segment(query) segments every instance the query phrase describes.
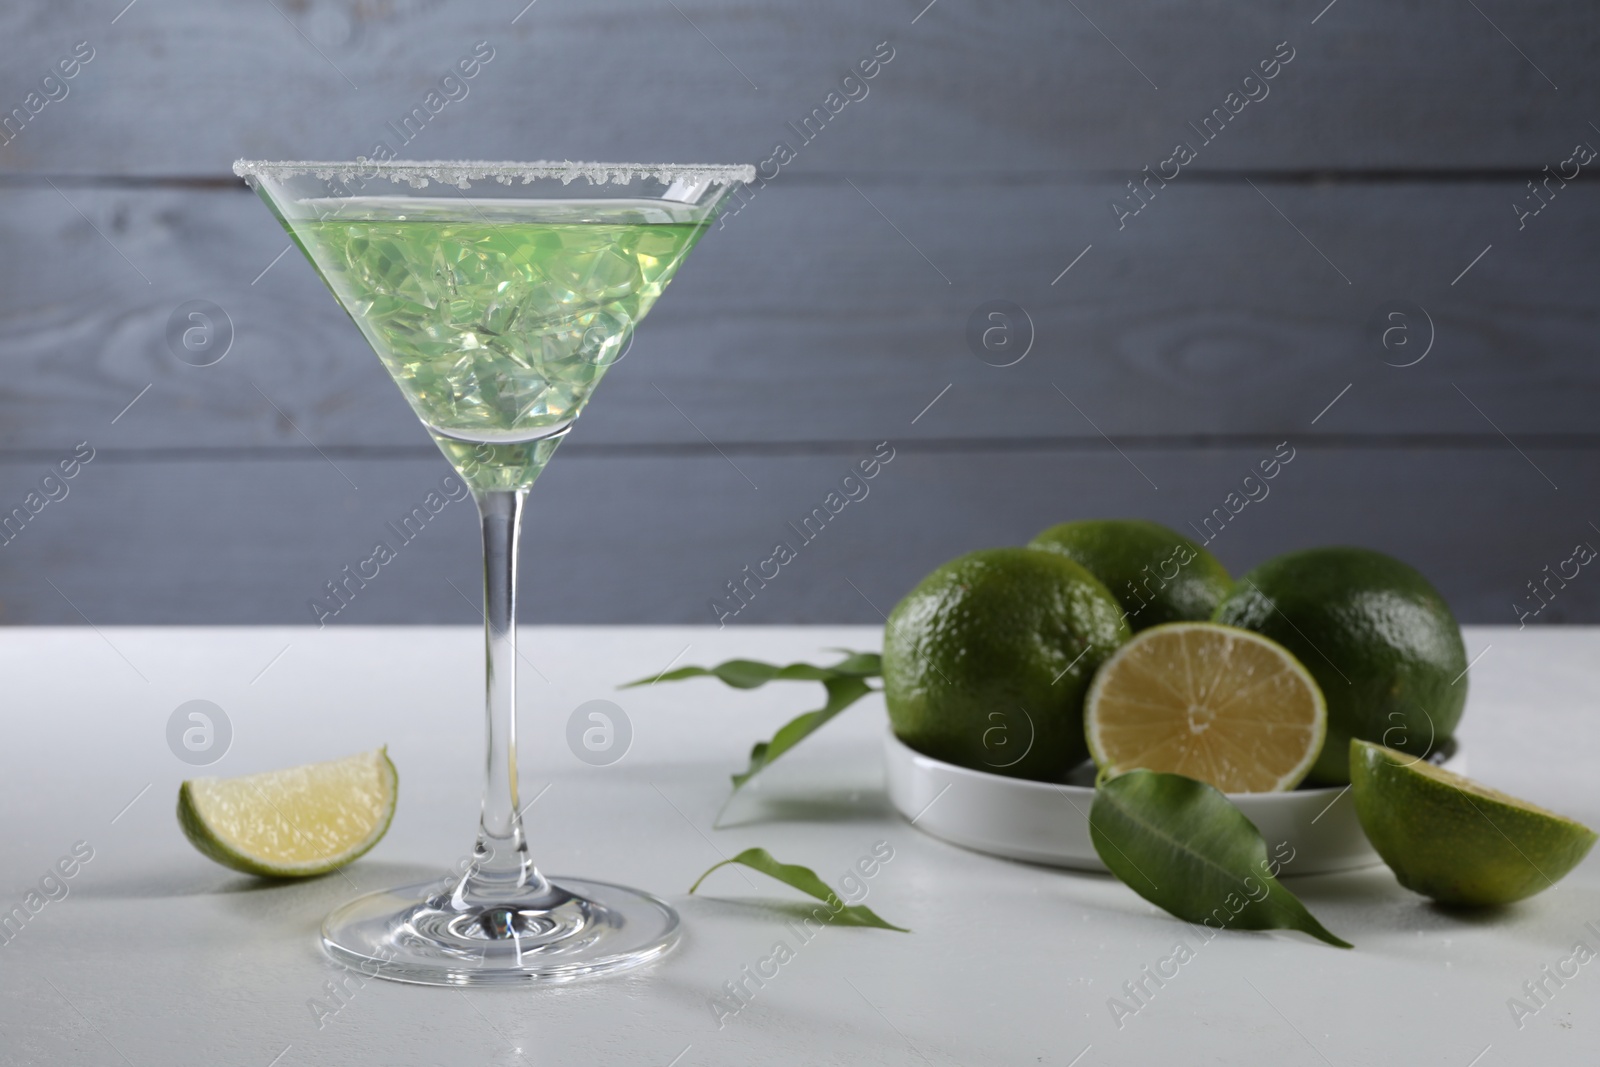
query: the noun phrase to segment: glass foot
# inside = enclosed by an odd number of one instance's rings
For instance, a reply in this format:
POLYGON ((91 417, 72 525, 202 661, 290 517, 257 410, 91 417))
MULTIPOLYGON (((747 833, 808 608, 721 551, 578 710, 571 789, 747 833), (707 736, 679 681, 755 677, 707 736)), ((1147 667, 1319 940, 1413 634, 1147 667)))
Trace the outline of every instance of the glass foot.
POLYGON ((626 969, 665 955, 678 940, 679 920, 675 911, 662 900, 630 888, 581 879, 556 877, 540 892, 514 890, 497 896, 492 904, 461 900, 461 895, 436 881, 367 894, 344 905, 328 916, 321 929, 324 948, 335 960, 368 975, 414 984, 455 986, 567 980, 626 969))

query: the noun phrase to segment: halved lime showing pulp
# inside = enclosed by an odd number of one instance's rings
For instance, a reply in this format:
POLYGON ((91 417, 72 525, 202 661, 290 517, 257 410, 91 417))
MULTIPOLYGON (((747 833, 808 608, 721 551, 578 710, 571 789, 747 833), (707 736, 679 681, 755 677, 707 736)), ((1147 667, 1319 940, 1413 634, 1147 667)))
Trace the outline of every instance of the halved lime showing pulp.
POLYGON ((1086 733, 1091 753, 1101 772, 1114 775, 1135 769, 1180 774, 1206 782, 1226 793, 1283 791, 1293 788, 1306 776, 1322 750, 1326 729, 1326 709, 1322 693, 1311 675, 1288 650, 1259 634, 1213 623, 1180 621, 1145 629, 1103 663, 1089 690, 1086 705, 1086 733))

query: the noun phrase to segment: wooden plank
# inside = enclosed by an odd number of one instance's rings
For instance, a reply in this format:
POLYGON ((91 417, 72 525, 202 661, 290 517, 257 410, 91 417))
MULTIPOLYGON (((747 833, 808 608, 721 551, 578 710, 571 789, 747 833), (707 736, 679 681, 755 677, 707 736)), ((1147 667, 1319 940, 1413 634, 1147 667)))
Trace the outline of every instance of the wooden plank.
MULTIPOLYGON (((904 444, 808 543, 794 530, 870 449, 824 456, 559 457, 532 492, 523 557, 525 619, 569 623, 712 623, 711 601, 786 540, 797 555, 727 623, 873 622, 934 565, 973 548, 1021 543, 1052 522, 1098 515, 1143 515, 1185 530, 1220 506, 1271 448, 918 453, 904 444)), ((0 548, 4 623, 314 623, 310 602, 387 542, 395 553, 327 624, 470 623, 478 590, 476 528, 468 502, 448 502, 405 543, 391 527, 436 490, 447 470, 441 460, 307 459, 126 463, 107 450, 78 471, 63 499, 47 504, 0 548)), ((1591 504, 1600 490, 1600 470, 1589 452, 1565 450, 1340 450, 1295 438, 1293 456, 1266 485, 1266 495, 1212 532, 1214 551, 1237 572, 1282 551, 1323 543, 1360 543, 1396 554, 1429 575, 1465 622, 1516 623, 1515 603, 1584 541, 1599 545, 1591 504)), ((1600 620, 1600 577, 1583 570, 1529 624, 1600 620)), ((0 512, 23 503, 46 471, 44 462, 0 463, 0 512)))
POLYGON ((801 5, 712 0, 676 5, 617 0, 535 6, 443 3, 214 5, 197 0, 139 5, 111 22, 102 5, 80 2, 0 10, 0 38, 12 45, 0 84, 4 110, 20 105, 77 41, 89 41, 95 58, 0 151, 0 169, 33 173, 222 175, 233 158, 350 158, 383 142, 413 158, 479 158, 489 154, 761 160, 881 42, 890 41, 895 57, 789 169, 794 172, 990 173, 1152 167, 1284 41, 1295 54, 1258 103, 1246 105, 1221 142, 1194 162, 1197 169, 1538 169, 1590 132, 1575 92, 1599 42, 1600 28, 1581 6, 1556 0, 1484 6, 1419 2, 1373 7, 1274 2, 1245 6, 1214 0, 1168 0, 1133 10, 1098 0, 1074 6, 1044 0, 868 5, 832 0, 801 5), (405 143, 390 131, 481 41, 494 51, 492 59, 405 143))
MULTIPOLYGON (((1438 435, 1592 435, 1600 375, 1590 355, 1598 300, 1586 281, 1600 266, 1600 191, 1577 181, 1520 230, 1511 210, 1516 184, 1487 181, 1436 186, 1172 184, 1119 231, 1106 207, 1112 187, 1058 184, 978 190, 891 182, 769 189, 707 238, 615 369, 573 439, 584 446, 721 444, 858 440, 894 435, 946 438, 1202 435, 1303 433, 1438 435), (987 366, 968 345, 967 325, 978 305, 1000 298, 1025 307, 1035 327, 1034 349, 1015 367, 987 366), (1414 311, 1386 351, 1375 324, 1390 301, 1406 298, 1427 311, 1432 328, 1414 311)), ((244 192, 66 187, 0 191, 0 240, 14 254, 0 270, 0 448, 14 451, 103 438, 116 448, 425 448, 426 439, 365 343, 260 203, 244 192), (175 309, 193 299, 222 306, 235 329, 231 352, 212 367, 179 361, 166 336, 175 309)))

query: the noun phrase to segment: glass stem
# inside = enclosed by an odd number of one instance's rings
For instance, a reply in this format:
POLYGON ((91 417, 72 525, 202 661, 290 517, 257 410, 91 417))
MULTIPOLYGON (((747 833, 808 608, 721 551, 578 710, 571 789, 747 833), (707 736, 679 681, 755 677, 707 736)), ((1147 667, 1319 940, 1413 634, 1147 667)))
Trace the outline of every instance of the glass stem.
POLYGON ((529 856, 521 820, 516 755, 516 621, 517 553, 521 516, 527 490, 474 492, 481 520, 483 537, 486 664, 486 774, 481 807, 480 828, 472 866, 457 889, 458 903, 484 903, 505 892, 522 898, 544 894, 549 887, 529 856))

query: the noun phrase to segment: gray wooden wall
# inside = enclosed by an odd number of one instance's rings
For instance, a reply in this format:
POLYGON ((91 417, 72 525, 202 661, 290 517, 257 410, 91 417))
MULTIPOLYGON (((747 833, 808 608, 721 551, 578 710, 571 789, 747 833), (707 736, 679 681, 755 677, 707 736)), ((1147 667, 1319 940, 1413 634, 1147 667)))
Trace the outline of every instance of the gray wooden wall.
MULTIPOLYGON (((1340 2, 885 0, 537 0, 536 4, 360 0, 140 0, 8 5, 0 13, 0 111, 24 109, 0 155, 0 509, 15 508, 80 441, 95 454, 0 551, 0 622, 75 624, 312 622, 308 601, 438 484, 448 470, 343 312, 228 166, 234 158, 346 158, 369 153, 479 41, 494 57, 400 152, 414 158, 587 158, 760 163, 785 141, 796 157, 693 256, 533 493, 524 545, 525 620, 574 622, 713 622, 709 601, 772 549, 878 441, 891 441, 894 459, 734 620, 873 622, 925 571, 966 549, 1022 542, 1043 526, 1075 517, 1137 514, 1183 528, 1210 513, 1284 440, 1296 457, 1212 543, 1232 569, 1317 542, 1358 542, 1400 555, 1429 574, 1468 622, 1515 623, 1528 588, 1600 535, 1596 268, 1600 253, 1600 159, 1535 202, 1528 186, 1600 138, 1595 76, 1600 16, 1573 0, 1340 2), (990 300, 1025 308, 1033 342, 1021 363, 994 367, 968 344, 969 319, 990 300), (174 355, 168 320, 188 301, 210 301, 232 322, 227 356, 174 355), (883 41, 894 56, 808 144, 791 130, 883 41), (1196 157, 1121 226, 1111 203, 1182 140, 1196 157), (1194 131, 1259 64, 1294 54, 1209 144, 1194 131), (70 80, 40 84, 84 40, 94 52, 70 80), (29 92, 58 96, 29 116, 29 92)), ((445 509, 331 624, 470 621, 476 613, 476 523, 464 502, 445 509)), ((1583 567, 1528 624, 1600 620, 1600 568, 1583 567)))

